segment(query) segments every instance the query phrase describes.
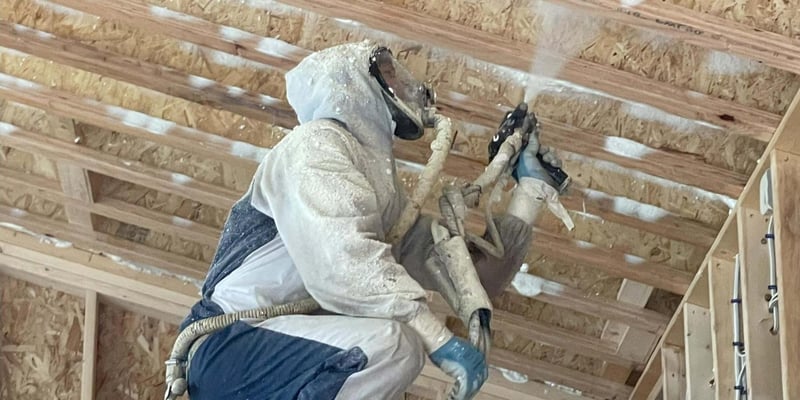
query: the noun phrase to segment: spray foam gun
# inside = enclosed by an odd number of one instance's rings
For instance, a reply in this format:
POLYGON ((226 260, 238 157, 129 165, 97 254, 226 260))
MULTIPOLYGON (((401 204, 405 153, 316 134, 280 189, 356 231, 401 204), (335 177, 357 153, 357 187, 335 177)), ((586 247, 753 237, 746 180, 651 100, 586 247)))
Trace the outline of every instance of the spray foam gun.
MULTIPOLYGON (((501 146, 509 136, 513 134, 515 130, 520 129, 523 131, 523 139, 522 148, 528 145, 529 138, 532 134, 538 141, 540 130, 540 125, 534 113, 528 113, 528 108, 527 103, 521 103, 512 111, 507 112, 505 117, 499 128, 498 132, 493 138, 489 145, 489 157, 490 163, 497 155, 501 146)), ((562 169, 547 162, 543 159, 543 155, 540 151, 536 156, 538 160, 555 184, 557 191, 561 194, 566 190, 572 180, 562 169)), ((517 152, 509 165, 515 168, 518 161, 519 152, 517 152)))

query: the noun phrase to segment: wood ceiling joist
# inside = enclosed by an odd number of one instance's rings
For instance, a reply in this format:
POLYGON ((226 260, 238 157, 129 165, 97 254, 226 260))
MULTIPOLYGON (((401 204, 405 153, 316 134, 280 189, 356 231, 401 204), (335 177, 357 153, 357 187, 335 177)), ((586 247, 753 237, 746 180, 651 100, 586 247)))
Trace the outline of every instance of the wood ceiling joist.
POLYGON ((83 203, 69 197, 60 192, 56 182, 0 166, 0 182, 3 186, 26 192, 43 199, 78 209, 129 224, 138 226, 162 233, 176 235, 181 238, 192 241, 214 248, 218 245, 219 229, 205 225, 183 218, 159 212, 109 197, 102 197, 93 203, 83 203))
POLYGON ((599 217, 607 221, 631 227, 663 237, 696 245, 707 249, 713 242, 718 229, 701 223, 666 211, 656 207, 661 215, 657 220, 643 219, 642 215, 643 209, 656 206, 646 205, 642 203, 634 202, 637 206, 630 209, 616 207, 615 204, 623 204, 632 200, 622 197, 609 195, 599 191, 588 189, 572 188, 570 193, 560 198, 566 208, 599 217))
POLYGON ((78 42, 58 37, 48 33, 5 21, 0 21, 0 46, 10 48, 45 59, 109 77, 194 102, 219 108, 244 116, 264 121, 276 125, 290 127, 295 126, 297 119, 291 107, 283 101, 236 87, 221 84, 212 80, 197 76, 183 73, 174 69, 98 49, 78 42))
MULTIPOLYGON (((564 67, 557 78, 582 86, 657 108, 672 114, 693 120, 699 120, 725 127, 738 134, 750 136, 767 142, 780 121, 780 116, 732 102, 619 70, 612 67, 576 58, 567 59, 560 55, 536 49, 534 45, 514 41, 500 36, 380 2, 365 0, 283 0, 280 2, 332 17, 354 20, 372 28, 422 43, 427 43, 459 52, 493 64, 499 64, 521 71, 528 71, 531 67, 534 54, 538 57, 543 56, 554 62, 564 62, 564 67)), ((59 3, 75 3, 81 0, 58 0, 59 3)), ((133 0, 125 0, 125 4, 133 0)))
MULTIPOLYGON (((613 150, 621 145, 614 143, 619 140, 633 143, 634 141, 578 128, 542 117, 538 120, 542 125, 541 136, 545 143, 559 149, 594 159, 611 162, 625 168, 642 171, 647 174, 732 197, 737 197, 741 192, 748 177, 744 175, 719 167, 707 164, 696 156, 646 147, 647 154, 642 157, 629 155, 613 150)), ((486 121, 484 126, 492 127, 497 124, 497 117, 512 109, 508 107, 493 105, 464 96, 458 93, 446 91, 439 96, 440 109, 446 114, 466 120, 466 116, 473 117, 469 122, 486 121)))
POLYGON ((504 311, 495 309, 493 312, 492 329, 499 331, 513 334, 519 337, 593 358, 605 361, 623 367, 632 368, 644 365, 647 360, 632 360, 621 357, 615 355, 617 348, 616 344, 609 341, 598 340, 597 338, 575 333, 565 329, 539 324, 532 324, 524 317, 504 311))
POLYGON ((493 349, 490 354, 491 362, 497 366, 520 372, 534 378, 556 383, 573 388, 580 391, 584 394, 597 396, 603 399, 622 399, 628 397, 633 388, 624 384, 607 380, 603 378, 560 366, 555 366, 549 363, 524 356, 520 354, 500 349, 493 349))
POLYGON ((217 135, 211 134, 131 110, 84 98, 65 91, 56 90, 13 76, 0 73, 0 96, 8 100, 43 110, 51 114, 73 118, 81 122, 137 137, 207 158, 223 160, 235 167, 246 168, 253 171, 268 150, 248 143, 233 140, 217 135))
POLYGON ((56 238, 70 242, 82 247, 92 249, 121 257, 131 261, 159 268, 167 272, 199 280, 204 278, 207 268, 206 264, 192 259, 122 239, 96 231, 93 237, 89 237, 84 233, 76 231, 68 224, 22 211, 8 206, 0 205, 0 217, 5 222, 24 227, 35 232, 51 235, 56 238))
MULTIPOLYGON (((91 46, 18 25, 0 21, 0 45, 22 52, 198 103, 212 106, 289 129, 296 125, 296 116, 288 103, 274 98, 263 98, 258 94, 220 84, 206 78, 187 74, 152 63, 100 50, 91 46)), ((733 197, 738 196, 747 179, 745 175, 707 164, 698 158, 650 148, 646 157, 630 157, 613 150, 616 138, 594 133, 542 118, 542 136, 544 141, 557 148, 599 160, 610 162, 655 176, 733 197)), ((484 122, 491 128, 508 109, 471 99, 459 93, 447 92, 440 95, 441 110, 451 117, 472 122, 484 122)), ((427 160, 419 152, 404 152, 411 162, 423 163, 427 160)), ((311 54, 306 49, 294 48, 292 54, 311 54)), ((481 171, 484 165, 476 160, 473 168, 481 171)), ((228 27, 216 25, 216 32, 224 32, 228 27)), ((411 144, 399 143, 402 148, 411 144)))
POLYGON ((633 26, 649 29, 681 40, 690 44, 705 48, 734 54, 761 62, 771 67, 800 74, 800 40, 772 32, 767 31, 734 21, 666 2, 641 2, 629 7, 621 6, 619 1, 611 0, 551 0, 557 3, 567 5, 633 26))
POLYGON ((225 209, 230 207, 240 194, 236 191, 201 181, 182 174, 171 172, 144 164, 140 162, 124 160, 113 155, 78 145, 69 145, 59 140, 29 132, 7 123, 0 121, 0 144, 37 154, 56 160, 69 162, 95 172, 165 192, 193 199, 203 199, 202 203, 225 209))
POLYGON ((543 255, 555 258, 565 262, 572 262, 597 269, 617 277, 621 277, 642 283, 677 294, 683 294, 689 286, 694 275, 695 274, 674 269, 662 264, 652 262, 614 250, 594 245, 588 243, 561 238, 548 232, 535 230, 533 248, 543 255))
MULTIPOLYGON (((56 165, 62 191, 69 197, 75 199, 84 204, 90 204, 94 202, 94 195, 88 171, 72 164, 64 162, 58 162, 56 165)), ((51 131, 59 137, 63 139, 74 141, 78 138, 76 131, 75 121, 69 118, 60 118, 56 116, 48 116, 48 121, 51 131)), ((65 206, 65 211, 67 215, 69 222, 85 232, 90 233, 94 231, 91 214, 82 208, 70 206, 65 206)))
POLYGON ((588 296, 581 290, 551 281, 543 280, 541 286, 541 293, 534 298, 545 303, 564 308, 578 311, 605 319, 619 322, 648 332, 661 333, 669 321, 668 317, 651 310, 643 309, 627 303, 614 300, 601 298, 597 296, 588 296))

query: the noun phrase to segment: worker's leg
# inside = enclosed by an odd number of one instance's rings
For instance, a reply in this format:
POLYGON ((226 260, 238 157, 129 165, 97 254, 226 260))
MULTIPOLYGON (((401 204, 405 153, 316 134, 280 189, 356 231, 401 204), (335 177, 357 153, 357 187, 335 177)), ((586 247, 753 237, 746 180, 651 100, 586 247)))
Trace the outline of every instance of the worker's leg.
MULTIPOLYGON (((484 254, 476 248, 470 249, 475 267, 482 284, 490 298, 499 295, 508 287, 514 276, 518 272, 530 246, 532 235, 530 224, 512 215, 506 214, 494 215, 494 220, 505 251, 504 257, 497 258, 484 254)), ((433 240, 430 228, 432 220, 430 216, 421 216, 406 236, 400 246, 397 246, 395 255, 413 278, 421 284, 426 290, 438 290, 435 280, 428 269, 424 265, 426 259, 433 253, 433 240)), ((533 210, 535 219, 544 208, 539 207, 533 210)), ((488 240, 489 234, 483 235, 488 240)))
POLYGON ((424 363, 425 355, 422 344, 417 335, 404 324, 389 320, 338 316, 312 316, 294 315, 272 319, 253 326, 241 323, 209 337, 194 356, 189 376, 190 393, 192 400, 213 399, 306 399, 310 400, 345 399, 393 399, 402 394, 418 375, 424 363))

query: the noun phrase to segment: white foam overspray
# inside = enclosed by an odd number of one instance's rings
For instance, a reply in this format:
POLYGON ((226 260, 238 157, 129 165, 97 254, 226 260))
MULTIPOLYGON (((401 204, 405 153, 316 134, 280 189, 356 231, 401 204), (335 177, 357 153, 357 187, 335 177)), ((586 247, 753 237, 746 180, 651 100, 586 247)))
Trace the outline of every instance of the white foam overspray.
POLYGON ((643 264, 647 261, 644 258, 637 256, 629 254, 625 254, 624 256, 624 260, 628 263, 632 265, 636 265, 643 264))
POLYGON ((28 27, 23 25, 15 24, 14 27, 14 31, 21 33, 34 34, 38 38, 43 40, 47 40, 54 39, 55 36, 47 32, 42 31, 34 29, 28 27))
POLYGON ((256 70, 271 70, 272 67, 264 64, 244 59, 244 58, 227 53, 215 50, 205 49, 207 50, 203 50, 209 57, 211 61, 215 64, 226 67, 235 69, 242 68, 248 68, 256 70))
POLYGON ((545 384, 556 389, 575 395, 580 396, 582 396, 583 392, 574 388, 556 383, 549 381, 544 381, 545 384))
MULTIPOLYGON (((674 182, 663 178, 658 177, 634 170, 626 171, 626 174, 635 182, 639 182, 644 186, 646 182, 669 190, 689 192, 695 200, 702 200, 723 205, 728 209, 732 209, 735 205, 736 199, 723 195, 710 192, 696 187, 674 182)), ((570 152, 563 152, 560 154, 564 161, 571 161, 589 165, 598 170, 615 173, 620 170, 619 166, 611 162, 593 159, 570 152)), ((644 212, 652 212, 655 217, 661 212, 656 210, 648 210, 644 212)))
MULTIPOLYGON (((692 120, 671 114, 657 108, 647 105, 639 103, 624 101, 622 107, 623 112, 637 119, 655 122, 662 123, 680 131, 684 131, 695 132, 699 126, 703 126, 709 128, 721 130, 719 126, 711 124, 707 122, 698 120, 692 120)), ((691 95, 695 92, 687 92, 691 95)))
POLYGON ((205 89, 213 86, 217 83, 215 81, 210 79, 194 75, 189 75, 188 80, 189 85, 193 88, 198 89, 205 89))
POLYGON ((260 162, 268 153, 270 149, 256 146, 245 142, 236 141, 231 143, 230 153, 238 157, 251 160, 260 162))
POLYGON ((543 289, 544 281, 542 278, 532 275, 528 273, 529 268, 528 264, 523 264, 513 279, 511 285, 520 294, 527 297, 535 297, 542 293, 543 289))
POLYGON ((10 124, 4 122, 0 122, 0 136, 8 136, 12 134, 17 131, 16 127, 10 124))
POLYGON ((714 50, 710 50, 707 54, 705 62, 706 67, 709 71, 717 74, 729 76, 732 75, 750 74, 764 71, 767 67, 755 60, 743 58, 736 55, 714 50))
POLYGON ((173 122, 150 116, 146 114, 121 108, 114 106, 105 106, 106 112, 109 115, 119 119, 126 125, 129 126, 144 129, 151 133, 159 135, 165 135, 172 129, 178 125, 173 122))
POLYGON ((310 52, 304 49, 278 39, 270 38, 262 38, 259 42, 255 49, 260 52, 275 57, 293 59, 301 58, 307 56, 310 52))
MULTIPOLYGON (((107 258, 116 263, 136 271, 158 276, 167 276, 176 278, 186 283, 193 284, 198 288, 202 287, 203 282, 196 279, 181 275, 168 272, 153 266, 133 262, 118 256, 102 252, 100 255, 107 258)), ((0 222, 0 227, 8 229, 28 235, 38 239, 40 243, 51 245, 57 248, 70 248, 74 247, 72 242, 63 240, 50 236, 34 232, 22 226, 5 222, 0 222)), ((12 208, 10 212, 13 217, 23 217, 29 214, 27 211, 15 208, 12 208)))
POLYGON ((606 136, 605 138, 604 149, 610 153, 620 155, 626 157, 638 159, 644 159, 656 150, 635 141, 620 137, 606 136))
POLYGON ((250 38, 256 36, 240 29, 227 26, 220 26, 219 33, 224 39, 232 41, 239 41, 250 38))
POLYGON ((489 367, 494 369, 500 372, 505 379, 513 383, 522 384, 526 383, 530 380, 527 375, 516 371, 497 366, 493 365, 489 365, 489 367))
MULTIPOLYGON (((40 243, 51 245, 57 248, 69 248, 73 246, 71 242, 58 239, 51 236, 40 234, 18 225, 4 222, 0 222, 0 226, 18 232, 23 233, 38 239, 40 243)), ((26 211, 14 208, 11 211, 12 216, 19 217, 23 217, 28 214, 26 211)))
POLYGON ((162 270, 162 269, 145 264, 137 263, 115 255, 104 253, 100 254, 117 264, 132 270, 143 273, 156 276, 166 276, 176 278, 185 283, 192 284, 198 288, 202 288, 203 282, 196 279, 162 270))
POLYGON ((246 93, 245 89, 239 87, 233 86, 227 86, 227 94, 232 97, 240 97, 246 93))
POLYGON ((193 180, 194 179, 186 175, 178 173, 171 173, 171 178, 172 182, 177 184, 184 185, 192 182, 193 180))
POLYGON ((181 13, 162 7, 154 6, 150 6, 149 10, 151 14, 157 17, 174 20, 176 21, 189 22, 197 21, 199 18, 185 14, 181 13))
POLYGON ((172 221, 173 225, 185 228, 191 228, 194 224, 194 222, 190 220, 176 216, 172 216, 172 221))
POLYGON ((635 217, 647 222, 657 222, 670 215, 670 212, 661 208, 622 197, 616 196, 610 196, 604 193, 590 189, 584 189, 586 198, 600 202, 605 202, 610 200, 612 204, 612 211, 621 214, 635 217))
POLYGON ((41 6, 51 10, 56 13, 61 15, 82 17, 88 15, 74 9, 56 4, 46 0, 36 0, 35 3, 41 6))

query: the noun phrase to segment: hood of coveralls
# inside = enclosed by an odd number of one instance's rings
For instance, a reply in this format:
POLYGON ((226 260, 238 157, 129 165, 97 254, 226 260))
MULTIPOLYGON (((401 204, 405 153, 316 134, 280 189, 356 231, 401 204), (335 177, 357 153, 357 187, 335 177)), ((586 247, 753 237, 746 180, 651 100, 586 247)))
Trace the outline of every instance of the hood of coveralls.
POLYGON ((369 58, 378 46, 368 41, 339 45, 311 54, 286 74, 287 98, 289 103, 295 111, 301 124, 320 119, 332 119, 341 122, 347 129, 364 147, 382 154, 391 154, 393 138, 394 123, 378 82, 369 72, 369 58))

